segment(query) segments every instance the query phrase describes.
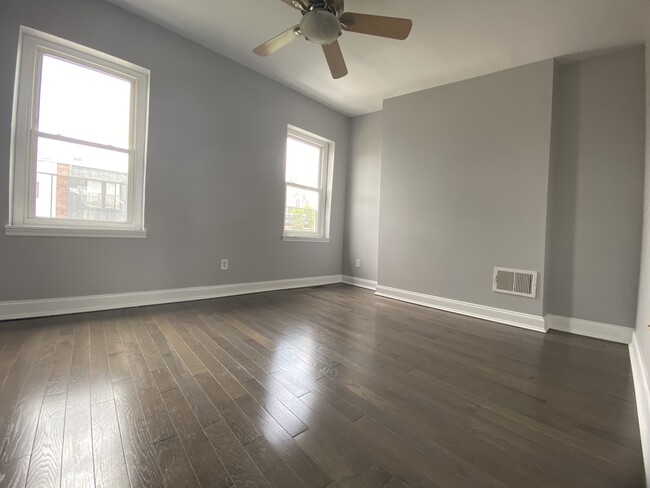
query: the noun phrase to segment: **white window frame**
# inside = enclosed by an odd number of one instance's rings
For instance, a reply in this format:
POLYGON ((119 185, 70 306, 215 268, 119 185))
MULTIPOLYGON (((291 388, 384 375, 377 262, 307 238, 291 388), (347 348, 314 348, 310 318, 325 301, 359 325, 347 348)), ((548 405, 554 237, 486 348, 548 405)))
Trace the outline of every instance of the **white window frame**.
POLYGON ((312 242, 329 242, 332 183, 335 143, 318 135, 288 124, 287 133, 287 139, 293 138, 321 148, 319 188, 308 187, 286 181, 286 152, 284 161, 285 175, 285 186, 282 240, 287 241, 312 242), (319 212, 316 232, 288 231, 284 229, 284 223, 286 219, 286 198, 288 186, 319 192, 319 212))
POLYGON ((146 69, 95 50, 21 25, 15 83, 9 202, 9 224, 5 227, 6 235, 141 238, 146 237, 144 222, 144 202, 150 71, 146 69), (37 163, 36 144, 40 134, 37 127, 42 59, 45 54, 130 81, 132 85, 131 98, 129 148, 122 149, 54 134, 45 135, 50 139, 127 153, 129 157, 129 172, 126 223, 36 217, 35 210, 36 167, 37 163))

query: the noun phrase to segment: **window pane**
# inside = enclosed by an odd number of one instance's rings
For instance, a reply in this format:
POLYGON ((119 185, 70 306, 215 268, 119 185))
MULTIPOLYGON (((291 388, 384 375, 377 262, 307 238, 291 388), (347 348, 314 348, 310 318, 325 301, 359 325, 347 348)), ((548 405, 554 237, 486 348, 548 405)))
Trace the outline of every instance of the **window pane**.
POLYGON ((120 78, 47 55, 43 55, 38 127, 39 131, 122 148, 129 148, 130 109, 131 103, 131 82, 120 78))
POLYGON ((120 196, 126 197, 126 189, 128 182, 128 154, 51 140, 43 137, 38 139, 36 210, 36 217, 111 222, 127 222, 127 201, 120 196), (122 186, 122 193, 114 191, 118 184, 122 186), (112 192, 107 194, 107 187, 112 192))
POLYGON ((287 182, 315 188, 319 188, 321 156, 322 148, 288 136, 287 141, 286 181, 287 182))
POLYGON ((318 229, 319 193, 314 191, 305 190, 289 186, 287 186, 286 206, 285 215, 285 231, 307 232, 316 233, 318 229))

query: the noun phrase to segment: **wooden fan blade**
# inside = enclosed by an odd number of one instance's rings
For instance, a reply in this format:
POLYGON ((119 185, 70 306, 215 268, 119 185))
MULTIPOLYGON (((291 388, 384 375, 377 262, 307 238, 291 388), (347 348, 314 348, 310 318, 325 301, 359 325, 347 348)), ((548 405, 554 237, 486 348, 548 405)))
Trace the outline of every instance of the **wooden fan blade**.
POLYGON ((322 47, 333 78, 338 79, 346 76, 348 72, 344 58, 338 40, 328 45, 323 45, 322 47))
POLYGON ((299 24, 293 27, 264 43, 253 50, 254 53, 260 56, 267 56, 287 45, 300 36, 299 24))
POLYGON ((407 19, 372 15, 357 13, 345 13, 341 16, 340 20, 343 25, 344 30, 352 32, 377 36, 401 40, 405 40, 409 36, 412 26, 412 21, 407 19))

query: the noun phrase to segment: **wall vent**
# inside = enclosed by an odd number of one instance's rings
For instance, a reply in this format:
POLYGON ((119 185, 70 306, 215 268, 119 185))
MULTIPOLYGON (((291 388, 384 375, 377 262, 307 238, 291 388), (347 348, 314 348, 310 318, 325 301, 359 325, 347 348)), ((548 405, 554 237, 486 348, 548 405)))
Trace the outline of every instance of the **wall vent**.
POLYGON ((503 293, 535 298, 536 296, 538 273, 535 271, 530 271, 506 268, 495 267, 493 279, 493 291, 503 293))

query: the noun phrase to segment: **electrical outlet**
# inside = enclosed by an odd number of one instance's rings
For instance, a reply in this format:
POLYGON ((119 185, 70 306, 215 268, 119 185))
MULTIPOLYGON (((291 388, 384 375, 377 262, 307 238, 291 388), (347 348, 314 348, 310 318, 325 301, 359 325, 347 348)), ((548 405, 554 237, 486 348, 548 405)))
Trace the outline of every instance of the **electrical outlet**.
POLYGON ((360 259, 356 259, 355 262, 355 266, 356 268, 360 268, 361 267, 361 263, 360 259))
POLYGON ((228 270, 229 268, 229 263, 228 259, 221 259, 221 270, 228 270))

